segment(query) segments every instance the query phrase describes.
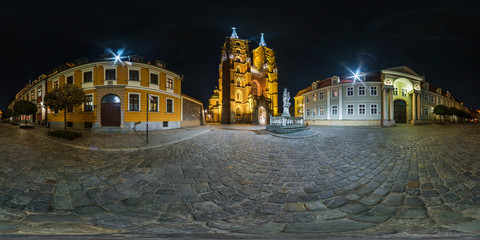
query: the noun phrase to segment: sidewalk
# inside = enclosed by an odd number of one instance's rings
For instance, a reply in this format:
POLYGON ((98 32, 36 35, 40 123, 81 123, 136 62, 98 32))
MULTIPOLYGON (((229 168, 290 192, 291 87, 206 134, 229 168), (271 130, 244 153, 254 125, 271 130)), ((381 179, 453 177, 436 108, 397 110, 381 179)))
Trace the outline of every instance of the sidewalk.
POLYGON ((59 138, 48 136, 49 129, 43 126, 35 125, 35 128, 31 129, 23 130, 35 136, 64 145, 87 150, 112 151, 131 151, 145 149, 155 148, 164 146, 183 141, 212 130, 213 128, 209 126, 203 126, 164 130, 149 131, 149 142, 146 144, 146 132, 112 133, 102 133, 87 131, 89 130, 82 131, 82 137, 78 139, 71 141, 59 138))

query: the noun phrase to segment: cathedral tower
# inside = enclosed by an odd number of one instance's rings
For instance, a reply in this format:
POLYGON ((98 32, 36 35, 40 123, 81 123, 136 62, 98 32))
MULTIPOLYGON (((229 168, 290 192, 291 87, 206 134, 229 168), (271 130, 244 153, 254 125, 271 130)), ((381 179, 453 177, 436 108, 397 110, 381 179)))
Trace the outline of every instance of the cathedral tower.
POLYGON ((233 123, 256 123, 265 124, 270 114, 274 116, 278 114, 278 85, 277 72, 274 53, 272 49, 267 48, 262 33, 260 44, 251 55, 249 49, 249 41, 245 40, 239 38, 233 27, 231 36, 226 38, 221 50, 221 58, 219 66, 219 87, 210 99, 209 111, 212 115, 210 119, 226 124, 233 123), (254 64, 250 63, 253 55, 254 64))

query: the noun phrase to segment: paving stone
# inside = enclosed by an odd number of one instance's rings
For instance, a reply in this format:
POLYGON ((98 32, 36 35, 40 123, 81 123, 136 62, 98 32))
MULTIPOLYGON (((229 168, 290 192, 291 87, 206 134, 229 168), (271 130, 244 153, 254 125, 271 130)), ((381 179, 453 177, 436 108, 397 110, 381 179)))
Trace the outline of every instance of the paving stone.
POLYGON ((329 210, 324 210, 317 212, 314 213, 314 216, 315 214, 317 220, 322 220, 320 221, 342 218, 348 215, 348 214, 338 209, 327 209, 329 210))
POLYGON ((425 208, 421 207, 403 207, 405 208, 401 208, 395 217, 396 218, 403 218, 410 219, 415 218, 413 219, 420 218, 428 218, 425 208))
POLYGON ((338 208, 349 203, 348 201, 343 198, 339 197, 323 201, 325 205, 329 208, 338 208))
POLYGON ((304 203, 287 203, 284 209, 284 211, 289 212, 301 212, 306 210, 305 207, 304 203))
POLYGON ((357 221, 362 222, 379 223, 387 221, 390 217, 389 215, 380 214, 368 211, 357 215, 351 216, 350 219, 357 221))
POLYGON ((361 203, 365 205, 371 206, 375 205, 384 199, 378 197, 368 196, 369 197, 365 197, 360 200, 360 204, 361 203))
POLYGON ((444 224, 452 224, 456 223, 469 222, 475 219, 468 217, 467 217, 463 214, 461 212, 455 211, 432 211, 431 214, 437 223, 444 224))
POLYGON ((311 213, 307 212, 301 212, 297 213, 283 213, 279 215, 278 216, 275 220, 275 222, 282 223, 287 223, 306 222, 310 222, 315 220, 315 219, 311 213))
POLYGON ((279 213, 283 210, 284 206, 285 205, 269 203, 266 203, 257 209, 256 208, 256 212, 260 213, 271 214, 275 214, 279 213))
POLYGON ((333 221, 318 223, 294 223, 288 224, 285 230, 286 233, 326 233, 341 232, 345 232, 363 230, 373 227, 376 224, 366 223, 362 223, 350 220, 337 220, 333 221))
POLYGON ((410 206, 423 206, 425 205, 422 199, 418 197, 407 197, 405 200, 405 205, 410 206))
POLYGON ((402 194, 394 193, 390 193, 386 198, 384 202, 387 205, 391 205, 396 206, 403 205, 404 197, 404 195, 402 194))
POLYGON ((452 203, 460 200, 460 198, 456 195, 453 193, 447 193, 441 196, 442 200, 446 203, 452 203))
POLYGON ((75 211, 79 214, 82 215, 86 215, 100 213, 105 211, 104 209, 96 205, 89 205, 87 206, 82 206, 76 207, 75 211))
POLYGON ((447 226, 458 231, 467 232, 478 233, 480 230, 480 221, 472 221, 470 222, 466 222, 455 224, 451 224, 447 226))
POLYGON ((312 202, 306 202, 305 205, 306 209, 312 211, 320 210, 328 208, 323 204, 323 202, 321 201, 316 201, 312 202))

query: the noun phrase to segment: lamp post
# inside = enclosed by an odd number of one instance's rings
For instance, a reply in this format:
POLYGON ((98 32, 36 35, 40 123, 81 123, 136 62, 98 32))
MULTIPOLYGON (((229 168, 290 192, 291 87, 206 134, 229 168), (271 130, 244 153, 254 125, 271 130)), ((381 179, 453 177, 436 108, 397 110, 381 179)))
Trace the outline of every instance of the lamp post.
POLYGON ((148 143, 148 126, 149 122, 148 118, 149 106, 150 100, 151 98, 149 94, 147 92, 147 99, 146 114, 146 143, 148 143))

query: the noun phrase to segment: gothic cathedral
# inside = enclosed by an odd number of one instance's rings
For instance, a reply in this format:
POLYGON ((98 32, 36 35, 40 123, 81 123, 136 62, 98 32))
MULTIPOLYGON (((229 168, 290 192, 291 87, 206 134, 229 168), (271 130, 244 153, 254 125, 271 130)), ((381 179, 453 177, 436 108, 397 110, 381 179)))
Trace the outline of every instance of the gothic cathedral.
POLYGON ((278 116, 278 77, 274 51, 267 47, 262 33, 259 46, 250 53, 248 40, 239 39, 234 27, 231 35, 226 39, 221 51, 221 60, 219 66, 219 84, 209 101, 209 112, 208 117, 210 122, 218 122, 223 124, 238 123, 242 123, 265 124, 269 122, 269 115, 278 116))

